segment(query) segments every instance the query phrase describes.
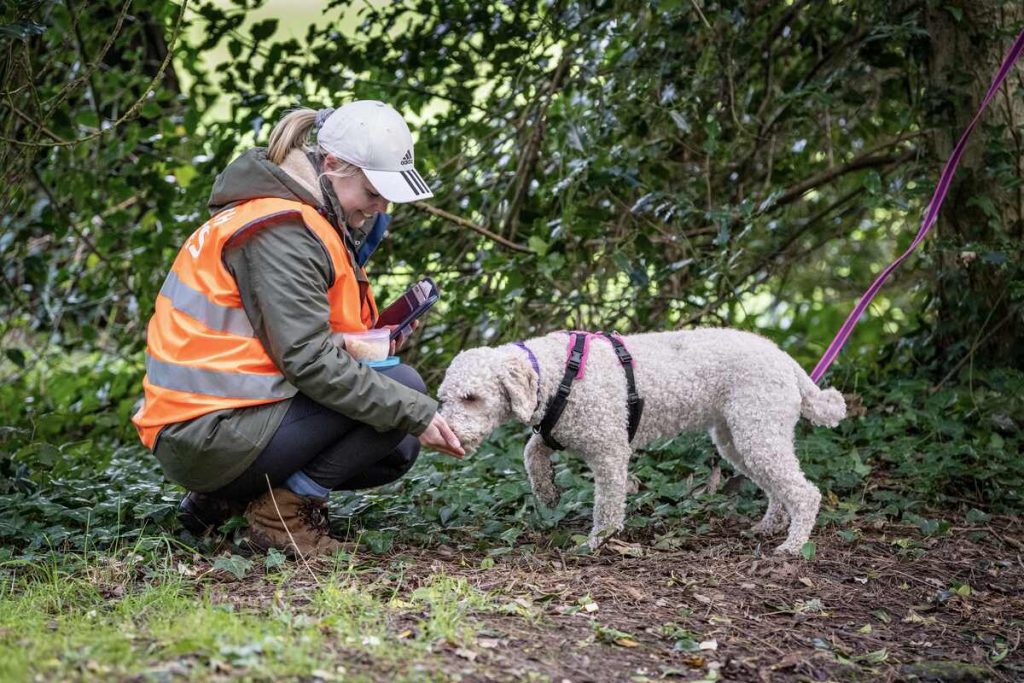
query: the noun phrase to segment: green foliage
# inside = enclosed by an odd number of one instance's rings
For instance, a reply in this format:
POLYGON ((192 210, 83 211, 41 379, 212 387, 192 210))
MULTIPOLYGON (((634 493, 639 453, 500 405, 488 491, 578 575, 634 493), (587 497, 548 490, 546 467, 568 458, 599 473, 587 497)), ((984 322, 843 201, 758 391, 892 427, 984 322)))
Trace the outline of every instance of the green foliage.
MULTIPOLYGON (((200 221, 214 174, 251 141, 264 142, 272 124, 289 106, 334 104, 353 97, 383 98, 418 119, 418 159, 438 189, 436 205, 526 248, 520 253, 440 218, 403 207, 371 270, 378 277, 380 299, 387 299, 411 276, 432 274, 446 295, 408 357, 434 380, 448 358, 467 345, 515 339, 564 326, 630 330, 663 329, 696 322, 761 328, 810 365, 876 269, 908 242, 934 176, 934 164, 918 162, 928 105, 919 98, 927 39, 920 11, 894 12, 889 2, 762 4, 749 2, 708 3, 699 15, 691 4, 470 3, 365 5, 340 1, 329 3, 329 12, 359 21, 355 30, 338 32, 336 21, 310 27, 303 41, 284 37, 275 18, 244 24, 251 3, 192 2, 188 13, 169 3, 143 2, 114 33, 122 4, 109 0, 83 14, 51 0, 6 11, 4 48, 51 66, 10 63, 20 116, 4 112, 6 137, 25 141, 4 148, 13 181, 5 187, 0 242, 4 265, 6 353, 27 364, 47 345, 135 358, 160 284, 176 249, 200 221), (174 56, 149 97, 141 97, 173 38, 174 56), (84 57, 102 57, 93 70, 70 82, 64 76, 84 57), (204 59, 224 47, 232 59, 214 69, 204 59), (99 122, 117 122, 116 132, 100 133, 99 122), (121 122, 121 114, 139 102, 138 114, 121 122), (79 144, 52 147, 54 138, 79 144)), ((904 266, 904 285, 891 284, 847 352, 857 355, 883 344, 926 302, 928 291, 913 288, 915 264, 964 273, 919 257, 904 266)), ((972 268, 1008 270, 1003 282, 1019 301, 1020 278, 1008 254, 1020 252, 995 199, 980 194, 972 200, 996 227, 995 237, 969 247, 981 255, 972 268)), ((996 127, 988 137, 989 183, 1011 189, 1016 182, 1012 131, 996 127)))
MULTIPOLYGON (((151 1, 76 3, 41 0, 5 5, 0 17, 6 100, 0 107, 0 209, 0 539, 21 552, 133 541, 148 523, 168 524, 177 495, 134 439, 129 419, 140 392, 144 327, 167 269, 184 238, 204 219, 206 198, 218 170, 246 146, 264 142, 274 121, 291 105, 324 106, 356 97, 385 99, 416 120, 417 161, 437 190, 435 206, 487 229, 521 250, 412 207, 398 207, 392 232, 370 264, 382 302, 420 273, 433 276, 446 294, 406 357, 434 383, 453 354, 470 345, 508 341, 567 326, 638 331, 717 323, 755 329, 776 340, 809 368, 875 272, 908 245, 946 149, 927 143, 947 108, 977 91, 966 77, 934 89, 928 9, 874 0, 842 3, 703 2, 618 3, 328 3, 327 18, 357 19, 354 31, 327 20, 287 39, 278 20, 245 21, 256 2, 170 4, 151 1), (220 47, 232 58, 216 68, 205 60, 220 47)), ((1022 284, 1018 206, 1021 121, 989 116, 972 144, 982 162, 961 172, 970 191, 951 201, 960 222, 907 262, 860 324, 832 383, 860 395, 867 412, 831 431, 806 429, 798 442, 808 475, 836 497, 822 514, 838 524, 863 509, 920 515, 922 533, 940 534, 943 522, 914 511, 932 504, 973 506, 980 513, 1021 510, 1021 368, 974 370, 1019 357, 1022 284), (1015 351, 977 354, 991 338, 1015 351)), ((496 555, 541 536, 562 548, 588 523, 591 490, 579 463, 559 459, 556 479, 567 491, 554 511, 536 507, 519 463, 522 434, 507 429, 465 464, 431 457, 399 485, 337 501, 370 548, 384 553, 395 539, 472 539, 496 555)), ((631 526, 655 529, 667 547, 708 514, 756 514, 761 502, 749 486, 738 497, 694 495, 712 465, 707 438, 686 436, 645 451, 635 466, 643 487, 631 500, 631 526)), ((968 7, 948 19, 997 45, 1013 27, 985 28, 968 7)))
MULTIPOLYGON (((945 534, 950 522, 927 512, 938 507, 965 510, 969 521, 982 523, 991 512, 1020 513, 1024 508, 1024 464, 1018 456, 1024 449, 1024 374, 1009 371, 974 375, 972 384, 935 389, 926 382, 915 379, 860 391, 866 414, 849 417, 835 430, 801 427, 797 452, 808 475, 826 494, 821 521, 842 526, 869 512, 916 524, 922 537, 945 534)), ((443 542, 468 543, 496 557, 526 544, 574 548, 574 537, 589 529, 593 490, 588 471, 579 460, 561 453, 555 457, 555 481, 564 492, 554 510, 539 505, 532 496, 520 457, 527 434, 520 426, 500 429, 478 452, 464 461, 427 453, 405 479, 380 489, 335 496, 332 503, 338 529, 373 553, 387 553, 396 541, 432 545, 443 542)), ((59 432, 46 432, 47 439, 8 429, 0 438, 5 487, 0 493, 0 541, 10 553, 28 557, 58 549, 111 548, 134 544, 152 530, 178 531, 173 514, 181 492, 163 482, 155 459, 140 446, 118 447, 88 440, 62 443, 59 432)), ((700 493, 713 462, 714 448, 705 434, 687 434, 643 450, 632 468, 641 489, 630 497, 627 533, 652 538, 656 547, 671 548, 707 523, 708 518, 739 514, 754 519, 765 503, 755 486, 746 484, 737 495, 700 493)), ((229 558, 227 571, 248 572, 229 558)), ((851 542, 857 539, 857 530, 843 529, 851 542)), ((79 381, 96 385, 87 373, 79 381)))

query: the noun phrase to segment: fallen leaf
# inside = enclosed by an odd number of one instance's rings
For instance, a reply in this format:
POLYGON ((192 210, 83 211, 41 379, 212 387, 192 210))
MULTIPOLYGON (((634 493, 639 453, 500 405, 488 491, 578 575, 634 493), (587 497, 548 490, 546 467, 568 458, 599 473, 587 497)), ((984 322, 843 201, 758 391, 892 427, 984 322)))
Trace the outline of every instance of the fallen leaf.
POLYGON ((456 648, 455 652, 456 656, 458 656, 472 662, 477 658, 478 654, 474 651, 464 648, 456 648))
POLYGON ((935 623, 936 619, 933 617, 923 617, 917 613, 914 609, 910 609, 905 617, 901 621, 904 623, 915 623, 926 624, 935 623))
POLYGON ((604 545, 609 549, 621 555, 633 557, 642 557, 644 553, 643 547, 638 544, 632 543, 627 543, 618 539, 612 538, 604 545))
POLYGON ((780 669, 792 667, 807 660, 807 655, 802 652, 791 652, 783 657, 779 662, 771 666, 772 669, 780 669))
POLYGON ((635 600, 640 601, 644 599, 644 595, 640 591, 635 588, 631 586, 626 586, 625 591, 635 600))
POLYGON ((706 662, 705 658, 699 655, 692 655, 684 658, 683 663, 692 668, 703 668, 706 662))

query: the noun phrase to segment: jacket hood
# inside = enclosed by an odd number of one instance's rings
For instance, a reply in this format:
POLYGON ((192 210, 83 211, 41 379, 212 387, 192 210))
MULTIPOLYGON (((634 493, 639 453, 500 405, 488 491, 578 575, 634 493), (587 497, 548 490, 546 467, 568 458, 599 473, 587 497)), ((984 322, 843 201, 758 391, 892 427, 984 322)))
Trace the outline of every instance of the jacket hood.
POLYGON ((282 168, 268 160, 265 148, 254 148, 244 153, 231 162, 216 178, 208 204, 211 213, 215 213, 245 201, 258 198, 277 198, 301 202, 317 208, 322 204, 321 199, 312 195, 311 191, 282 168))
MULTIPOLYGON (((280 166, 268 161, 265 148, 252 148, 234 160, 216 177, 208 204, 211 215, 245 201, 260 198, 276 198, 301 202, 319 210, 325 205, 323 193, 317 186, 317 177, 314 167, 300 150, 292 150, 280 166)), ((380 212, 372 225, 359 230, 340 230, 353 253, 358 265, 364 266, 383 239, 391 221, 391 216, 380 212)))

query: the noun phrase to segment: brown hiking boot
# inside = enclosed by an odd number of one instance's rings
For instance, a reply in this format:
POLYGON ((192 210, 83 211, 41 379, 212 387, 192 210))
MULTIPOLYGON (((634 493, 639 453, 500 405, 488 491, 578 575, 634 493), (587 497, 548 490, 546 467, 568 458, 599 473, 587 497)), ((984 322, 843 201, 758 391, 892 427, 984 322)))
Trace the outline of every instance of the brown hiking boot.
POLYGON ((258 550, 265 551, 272 547, 282 550, 291 557, 296 557, 296 552, 307 557, 333 553, 343 547, 340 542, 330 537, 326 499, 300 496, 287 488, 276 488, 251 501, 244 512, 249 524, 249 544, 258 550))

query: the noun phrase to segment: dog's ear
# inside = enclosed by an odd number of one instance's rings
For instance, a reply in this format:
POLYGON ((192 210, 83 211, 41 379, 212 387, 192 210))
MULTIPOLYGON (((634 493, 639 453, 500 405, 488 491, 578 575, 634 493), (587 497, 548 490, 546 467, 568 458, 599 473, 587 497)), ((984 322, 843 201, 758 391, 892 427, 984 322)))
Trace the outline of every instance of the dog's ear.
POLYGON ((538 377, 528 360, 520 354, 514 354, 509 356, 501 372, 501 384, 509 400, 511 411, 515 418, 521 422, 527 424, 536 408, 538 399, 537 393, 538 377))

